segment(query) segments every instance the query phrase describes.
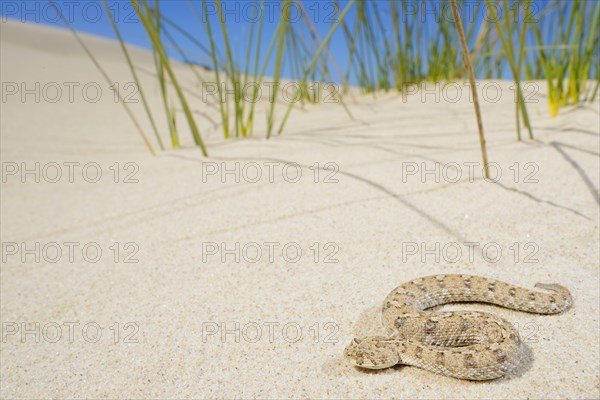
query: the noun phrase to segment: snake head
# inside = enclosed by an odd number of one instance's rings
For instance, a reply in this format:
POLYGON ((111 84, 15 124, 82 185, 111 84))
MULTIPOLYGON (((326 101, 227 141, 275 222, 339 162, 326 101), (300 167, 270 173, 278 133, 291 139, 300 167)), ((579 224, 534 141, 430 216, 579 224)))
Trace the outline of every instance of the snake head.
POLYGON ((373 336, 360 339, 355 338, 346 348, 343 355, 355 366, 370 369, 382 369, 391 367, 399 363, 400 360, 394 344, 397 340, 388 337, 378 336, 373 336))

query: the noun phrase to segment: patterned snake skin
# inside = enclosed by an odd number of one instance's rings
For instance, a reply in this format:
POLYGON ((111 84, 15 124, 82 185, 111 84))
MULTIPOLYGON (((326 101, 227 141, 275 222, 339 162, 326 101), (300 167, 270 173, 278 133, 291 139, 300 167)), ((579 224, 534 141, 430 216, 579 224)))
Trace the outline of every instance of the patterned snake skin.
POLYGON ((518 369, 529 361, 517 332, 513 325, 501 317, 489 313, 469 311, 439 312, 423 310, 443 304, 458 302, 474 302, 489 303, 511 309, 539 314, 556 314, 566 310, 572 305, 572 298, 568 289, 556 284, 535 284, 536 288, 545 289, 550 293, 530 290, 499 281, 478 276, 462 275, 439 275, 420 278, 406 283, 393 290, 384 300, 382 321, 388 336, 374 336, 353 340, 343 353, 354 366, 371 369, 389 368, 397 364, 416 366, 433 372, 461 379, 476 380, 487 380, 502 377, 518 369))

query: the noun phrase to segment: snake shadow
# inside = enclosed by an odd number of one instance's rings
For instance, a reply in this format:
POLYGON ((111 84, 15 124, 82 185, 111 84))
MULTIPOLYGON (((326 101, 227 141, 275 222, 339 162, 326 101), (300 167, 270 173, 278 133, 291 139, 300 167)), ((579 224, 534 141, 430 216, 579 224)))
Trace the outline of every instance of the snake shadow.
MULTIPOLYGON (((418 369, 408 365, 397 365, 388 369, 374 370, 357 367, 350 364, 343 356, 343 348, 340 347, 340 352, 338 357, 324 363, 322 367, 323 373, 333 376, 347 376, 374 375, 398 373, 407 369, 418 369)), ((359 316, 353 327, 353 337, 359 337, 379 335, 385 335, 383 327, 381 323, 381 305, 377 304, 365 309, 359 316)), ((528 345, 522 342, 525 360, 521 366, 505 376, 494 380, 476 381, 462 381, 474 384, 480 384, 495 385, 524 376, 532 367, 534 359, 533 353, 528 345)), ((444 376, 442 377, 454 381, 461 381, 458 379, 444 376)), ((439 310, 444 306, 439 306, 427 310, 439 310)), ((339 342, 344 348, 348 343, 339 342)), ((424 371, 428 374, 433 374, 432 372, 424 371)), ((459 305, 468 303, 454 303, 459 305)))

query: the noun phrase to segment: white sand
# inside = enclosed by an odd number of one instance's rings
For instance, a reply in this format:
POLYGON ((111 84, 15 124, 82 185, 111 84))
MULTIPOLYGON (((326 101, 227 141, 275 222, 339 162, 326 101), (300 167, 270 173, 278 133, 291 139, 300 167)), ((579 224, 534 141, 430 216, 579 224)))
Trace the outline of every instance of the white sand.
MULTIPOLYGON (((509 82, 501 82, 502 100, 482 104, 490 159, 502 168, 501 185, 482 181, 480 166, 472 183, 465 168, 460 183, 410 176, 403 183, 402 170, 416 164, 480 162, 476 125, 466 86, 458 103, 411 95, 405 104, 397 94, 358 98, 349 104, 356 120, 350 121, 339 105, 330 104, 294 111, 286 132, 270 141, 264 140, 263 115, 259 114, 255 139, 223 142, 219 129, 198 116, 212 159, 206 160, 194 146, 151 157, 124 111, 69 32, 11 22, 1 23, 1 81, 28 85, 73 82, 98 82, 105 94, 98 103, 85 102, 78 88, 71 104, 65 93, 57 103, 10 95, 1 104, 1 162, 46 166, 52 162, 99 163, 104 175, 98 183, 85 183, 78 168, 72 184, 65 175, 59 183, 35 183, 33 174, 22 184, 18 175, 6 177, 1 193, 2 243, 34 243, 97 242, 104 254, 98 262, 85 262, 79 246, 72 263, 66 254, 56 263, 49 262, 53 251, 36 263, 30 254, 24 264, 18 255, 7 255, 1 269, 1 398, 252 398, 599 398, 599 102, 563 109, 555 119, 548 118, 543 82, 537 82, 539 103, 528 105, 537 140, 516 143, 513 94, 509 82), (511 379, 479 383, 456 380, 411 367, 398 367, 374 373, 357 370, 342 359, 342 350, 354 336, 379 332, 378 310, 386 294, 405 280, 436 273, 472 273, 531 287, 537 282, 557 282, 571 289, 575 307, 563 315, 538 316, 482 305, 470 307, 495 312, 516 323, 534 358, 529 368, 511 379), (285 181, 278 165, 274 181, 242 182, 212 176, 202 182, 203 162, 225 162, 231 169, 235 163, 296 162, 306 167, 298 184, 285 181), (228 248, 249 243, 279 242, 272 263, 266 253, 259 262, 235 261, 231 255, 223 263, 216 254, 203 261, 203 242, 225 243, 228 248), (458 242, 464 253, 456 263, 403 255, 403 242, 423 243, 429 248, 458 242), (485 261, 479 247, 470 261, 464 242, 497 243, 504 255, 498 262, 485 261), (114 263, 111 244, 136 242, 138 263, 114 263), (139 165, 138 183, 114 183, 110 166, 119 161, 123 180, 126 161, 139 165), (337 163, 337 183, 313 182, 313 163, 337 163), (281 253, 284 244, 296 242, 305 250, 299 262, 286 262, 281 253), (201 331, 225 323, 233 332, 239 323, 239 344, 234 333, 203 338, 201 331), (21 322, 40 323, 39 335, 10 334, 21 322), (325 243, 338 245, 337 263, 324 263, 325 243), (82 326, 96 322, 104 331, 96 344, 93 325, 84 337, 82 326), (125 343, 125 336, 137 326, 136 343, 125 343), (535 167, 537 183, 523 181, 535 167), (68 322, 78 322, 70 344, 68 322), (62 327, 62 338, 52 344, 57 325, 62 327), (514 242, 520 247, 519 262, 514 263, 514 242), (321 244, 316 263, 311 244, 321 244), (294 340, 296 326, 302 327, 302 339, 294 340), (509 167, 518 162, 519 180, 509 167), (537 248, 533 263, 523 259, 537 248), (114 344, 115 322, 122 333, 114 344), (259 325, 263 335, 252 341, 259 325), (269 323, 277 324, 270 338, 269 323)), ((83 35, 114 79, 123 84, 132 80, 116 43, 83 35)), ((150 74, 141 73, 156 113, 162 114, 158 87, 150 74)), ((151 55, 142 50, 134 50, 135 60, 144 71, 153 71, 151 55)), ((194 91, 194 77, 185 66, 177 66, 187 88, 194 91)), ((181 137, 188 146, 191 142, 180 114, 181 137)), ((140 104, 133 108, 152 136, 140 104)), ((194 99, 193 110, 206 112, 206 105, 194 99)), ((169 144, 163 119, 159 119, 164 141, 169 144)))

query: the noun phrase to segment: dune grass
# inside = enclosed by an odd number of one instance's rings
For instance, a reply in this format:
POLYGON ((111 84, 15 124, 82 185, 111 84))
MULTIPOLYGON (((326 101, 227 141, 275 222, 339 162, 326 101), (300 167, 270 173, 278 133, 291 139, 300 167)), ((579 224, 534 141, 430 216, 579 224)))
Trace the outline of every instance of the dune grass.
MULTIPOLYGON (((550 115, 554 116, 558 114, 560 109, 569 103, 576 104, 582 99, 582 92, 585 88, 588 80, 595 69, 595 79, 598 80, 600 61, 598 50, 600 35, 599 29, 600 9, 600 2, 574 0, 570 8, 567 3, 562 3, 555 0, 547 6, 547 16, 541 24, 533 24, 532 28, 536 40, 538 57, 548 86, 548 102, 550 115), (548 40, 544 41, 543 34, 545 29, 548 40)), ((589 96, 583 96, 584 100, 594 100, 589 96)))
POLYGON ((107 82, 115 91, 120 103, 124 108, 126 112, 134 124, 144 143, 147 148, 152 155, 155 156, 156 152, 150 141, 141 126, 139 122, 119 91, 118 86, 116 86, 99 62, 74 29, 67 18, 62 13, 59 7, 55 4, 53 0, 49 0, 49 4, 54 8, 59 17, 71 32, 85 52, 107 82))
MULTIPOLYGON (((512 23, 513 19, 508 12, 510 11, 507 0, 503 0, 503 8, 507 14, 504 18, 495 18, 494 21, 497 35, 500 39, 502 46, 503 53, 507 60, 515 82, 516 90, 516 122, 517 140, 521 141, 520 120, 519 116, 522 115, 524 124, 527 128, 530 140, 534 138, 521 85, 521 79, 523 60, 523 53, 525 46, 525 39, 527 32, 527 25, 526 18, 521 18, 522 22, 521 31, 519 35, 515 35, 515 31, 519 28, 514 28, 512 23), (517 51, 513 38, 518 36, 520 45, 517 51)), ((492 7, 492 0, 486 0, 488 7, 492 7)), ((526 0, 526 10, 529 9, 529 0, 526 0)), ((513 9, 518 13, 519 7, 513 9)), ((519 20, 519 18, 514 18, 514 20, 519 20)))
POLYGON ((118 40, 129 68, 131 72, 139 92, 147 116, 150 122, 161 151, 165 149, 160 135, 144 92, 142 85, 141 85, 136 71, 126 46, 115 21, 111 11, 106 2, 106 0, 102 0, 103 7, 111 23, 114 32, 118 40))
POLYGON ((484 176, 489 179, 489 169, 484 131, 477 91, 475 84, 475 79, 467 42, 457 6, 456 0, 450 0, 457 31, 459 36, 461 45, 464 62, 467 70, 468 77, 470 81, 476 117, 477 121, 482 158, 484 170, 484 176))
MULTIPOLYGON (((163 105, 171 139, 172 148, 176 149, 180 147, 180 139, 177 131, 175 110, 170 101, 167 88, 167 80, 165 76, 165 68, 160 58, 158 51, 153 46, 153 56, 157 73, 163 105)), ((160 36, 162 22, 160 18, 159 1, 155 0, 153 12, 155 19, 155 23, 156 29, 160 36)))
MULTIPOLYGON (((341 82, 344 89, 338 96, 340 104, 351 119, 353 114, 343 99, 353 81, 363 92, 375 95, 381 91, 403 91, 407 86, 427 82, 451 82, 461 78, 502 79, 508 76, 514 80, 516 91, 515 112, 517 140, 522 140, 521 125, 527 130, 529 140, 534 138, 521 80, 544 79, 548 86, 549 115, 556 116, 561 108, 583 101, 593 101, 598 94, 600 73, 599 38, 600 2, 551 0, 543 4, 531 1, 484 0, 471 4, 475 16, 494 5, 501 9, 501 18, 470 20, 460 13, 468 1, 458 0, 451 2, 454 19, 429 14, 424 20, 414 7, 443 11, 449 4, 435 0, 408 2, 392 0, 350 0, 343 6, 336 0, 332 2, 337 12, 336 21, 331 23, 326 36, 322 39, 302 0, 280 0, 281 11, 273 36, 264 35, 266 0, 251 0, 261 15, 253 23, 246 22, 248 29, 244 44, 233 43, 221 0, 210 1, 216 10, 216 18, 209 17, 207 0, 187 0, 191 12, 197 19, 197 28, 189 31, 164 15, 159 0, 130 0, 151 43, 154 54, 156 73, 167 123, 172 149, 181 147, 176 115, 176 103, 180 105, 194 142, 207 155, 204 141, 186 95, 194 95, 193 90, 183 88, 168 56, 168 50, 175 50, 190 66, 200 85, 212 85, 216 90, 216 97, 200 105, 198 113, 206 116, 203 109, 218 109, 224 139, 254 136, 258 110, 264 111, 266 139, 283 132, 293 108, 306 103, 318 104, 323 86, 319 85, 316 92, 309 90, 312 84, 336 80, 341 82), (278 92, 285 77, 294 80, 300 89, 298 102, 285 101, 278 92), (348 61, 343 65, 331 55, 330 42, 335 34, 344 42, 348 61), (304 19, 290 22, 283 11, 293 5, 304 12, 304 19), (271 99, 260 102, 261 86, 268 83, 275 89, 271 99), (195 64, 209 63, 211 71, 199 72, 195 64), (187 41, 187 46, 174 39, 174 30, 187 41), (188 58, 191 53, 202 62, 188 58), (268 69, 273 71, 270 77, 265 76, 268 69), (267 51, 261 50, 267 39, 267 51), (590 79, 596 80, 596 84, 588 85, 590 79)), ((154 114, 147 100, 121 33, 111 14, 106 10, 134 80, 138 86, 144 108, 159 148, 164 151, 163 139, 154 114)), ((481 146, 484 154, 483 126, 479 126, 481 146)), ((151 149, 151 143, 139 128, 145 143, 151 149)), ((476 106, 478 126, 482 118, 476 106)), ((131 110, 124 104, 133 120, 131 110)))
MULTIPOLYGON (((165 69, 176 92, 178 98, 182 107, 196 145, 199 146, 204 156, 208 156, 208 154, 199 130, 197 126, 186 98, 174 72, 171 66, 169 58, 163 46, 159 28, 153 18, 154 12, 149 6, 146 0, 131 0, 133 6, 152 43, 153 48, 157 54, 160 61, 160 65, 165 69)), ((163 80, 160 84, 164 84, 164 75, 162 75, 163 80)))

